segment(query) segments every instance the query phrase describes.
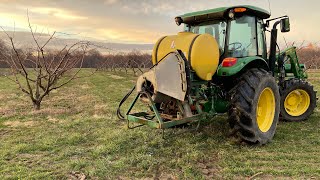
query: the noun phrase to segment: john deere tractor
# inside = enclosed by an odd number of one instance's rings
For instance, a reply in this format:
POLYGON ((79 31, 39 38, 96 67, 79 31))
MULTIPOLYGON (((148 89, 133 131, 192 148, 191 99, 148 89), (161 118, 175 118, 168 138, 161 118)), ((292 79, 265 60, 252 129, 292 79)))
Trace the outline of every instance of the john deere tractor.
POLYGON ((277 124, 280 118, 289 121, 299 121, 306 120, 312 113, 316 106, 316 93, 312 85, 306 81, 307 75, 304 65, 299 63, 295 47, 291 47, 281 52, 277 43, 278 26, 280 25, 281 33, 290 32, 290 24, 288 15, 272 19, 269 12, 258 7, 243 5, 245 6, 225 7, 190 13, 179 16, 175 18, 177 25, 184 24, 184 31, 177 34, 160 38, 154 46, 152 57, 153 68, 139 77, 135 87, 137 94, 133 102, 125 115, 121 115, 120 108, 134 90, 130 91, 120 103, 118 114, 119 118, 128 120, 128 124, 137 123, 141 125, 147 125, 154 128, 164 129, 188 123, 198 122, 206 115, 228 114, 228 120, 232 131, 236 136, 249 143, 266 144, 272 139, 276 131, 277 124), (142 101, 150 108, 144 112, 132 112, 138 100, 142 101), (270 31, 270 49, 268 54, 266 36, 270 31), (274 22, 271 29, 270 22, 274 22))

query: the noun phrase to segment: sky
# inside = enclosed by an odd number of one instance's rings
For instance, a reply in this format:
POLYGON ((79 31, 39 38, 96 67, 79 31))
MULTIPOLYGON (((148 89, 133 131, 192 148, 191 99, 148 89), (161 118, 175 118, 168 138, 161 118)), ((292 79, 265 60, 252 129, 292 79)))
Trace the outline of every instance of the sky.
MULTIPOLYGON (((90 40, 97 40, 105 42, 128 43, 155 43, 161 36, 175 34, 180 31, 182 31, 182 27, 175 26, 174 17, 189 12, 225 6, 238 5, 242 4, 253 5, 263 8, 269 11, 269 5, 268 0, 173 0, 80 0, 39 0, 35 1, 27 0, 0 0, 0 25, 7 30, 24 31, 28 30, 27 10, 33 28, 40 32, 49 32, 58 31, 60 36, 70 38, 76 38, 90 40)), ((279 35, 279 39, 283 41, 283 36, 290 42, 300 42, 304 40, 308 42, 318 43, 320 40, 320 25, 319 21, 320 13, 318 9, 320 6, 320 0, 270 0, 270 6, 272 17, 276 17, 286 15, 290 16, 291 26, 291 32, 279 35)))

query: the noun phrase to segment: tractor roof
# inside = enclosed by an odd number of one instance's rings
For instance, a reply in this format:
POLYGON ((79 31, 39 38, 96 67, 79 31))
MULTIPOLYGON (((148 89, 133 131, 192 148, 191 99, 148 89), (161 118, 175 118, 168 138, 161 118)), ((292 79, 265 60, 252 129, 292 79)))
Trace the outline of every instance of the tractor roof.
POLYGON ((256 16, 262 19, 266 19, 270 17, 271 15, 269 12, 261 8, 253 6, 247 5, 238 5, 240 6, 224 7, 223 7, 212 9, 201 11, 194 12, 185 14, 180 16, 177 16, 182 18, 184 23, 188 24, 190 23, 194 23, 202 21, 218 19, 224 19, 229 11, 232 9, 239 8, 246 8, 246 14, 250 14, 254 16, 256 16))

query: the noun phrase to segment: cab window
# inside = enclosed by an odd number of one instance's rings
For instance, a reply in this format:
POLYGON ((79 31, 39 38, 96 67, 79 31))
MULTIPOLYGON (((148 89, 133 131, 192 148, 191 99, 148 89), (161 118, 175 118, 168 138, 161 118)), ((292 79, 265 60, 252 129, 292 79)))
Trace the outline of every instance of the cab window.
POLYGON ((227 45, 227 56, 232 57, 243 57, 254 56, 258 54, 257 49, 256 25, 256 21, 255 17, 247 16, 243 16, 230 21, 230 23, 228 32, 229 34, 229 39, 227 45))
POLYGON ((261 57, 266 58, 266 49, 265 40, 264 27, 263 22, 262 20, 258 20, 257 23, 257 34, 258 38, 257 36, 258 44, 258 55, 263 56, 261 57))
POLYGON ((224 21, 211 21, 209 22, 201 23, 197 25, 192 26, 189 28, 185 28, 186 32, 187 30, 190 32, 198 34, 209 34, 213 36, 216 40, 219 45, 220 51, 221 55, 222 54, 225 46, 225 41, 226 29, 227 23, 224 21))

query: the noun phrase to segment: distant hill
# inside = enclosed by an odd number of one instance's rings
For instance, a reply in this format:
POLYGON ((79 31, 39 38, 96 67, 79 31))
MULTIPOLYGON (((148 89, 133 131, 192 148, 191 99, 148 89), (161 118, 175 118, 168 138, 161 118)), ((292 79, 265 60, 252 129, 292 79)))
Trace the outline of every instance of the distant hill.
MULTIPOLYGON (((98 49, 101 53, 118 52, 129 52, 133 50, 136 50, 144 52, 151 52, 153 47, 153 44, 133 44, 117 43, 113 43, 98 41, 89 41, 94 45, 92 46, 98 49)), ((17 47, 22 48, 27 48, 31 46, 35 45, 35 43, 30 32, 15 32, 10 31, 6 32, 11 36, 14 36, 14 41, 17 47)), ((57 34, 56 38, 51 41, 46 47, 48 49, 61 49, 66 45, 71 45, 81 40, 77 39, 71 39, 59 37, 57 34)), ((43 44, 48 40, 49 36, 49 35, 46 34, 36 33, 35 36, 39 44, 43 44)), ((8 43, 9 43, 9 39, 5 33, 1 32, 0 34, 0 38, 4 41, 8 43)))

